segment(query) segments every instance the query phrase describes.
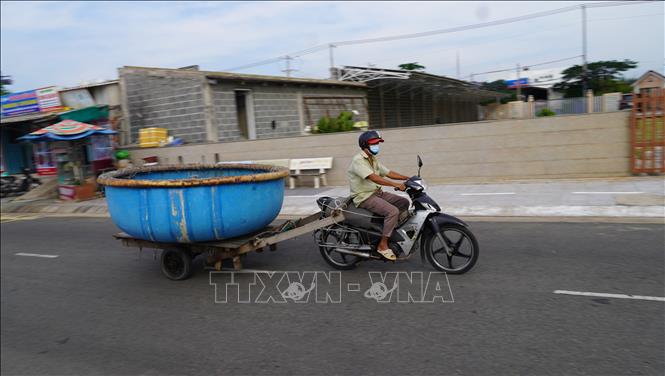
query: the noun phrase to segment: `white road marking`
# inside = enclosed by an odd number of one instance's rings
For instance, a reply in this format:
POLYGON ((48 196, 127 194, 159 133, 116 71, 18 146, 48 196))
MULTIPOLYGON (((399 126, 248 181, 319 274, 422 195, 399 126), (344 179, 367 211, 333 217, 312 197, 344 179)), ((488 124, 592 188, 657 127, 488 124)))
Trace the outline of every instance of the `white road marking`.
POLYGON ((472 196, 491 195, 513 195, 516 193, 514 192, 495 192, 493 193, 462 193, 459 195, 466 196, 472 196))
POLYGON ((272 274, 280 271, 269 270, 265 270, 247 269, 242 269, 240 270, 228 270, 238 273, 263 273, 272 274))
POLYGON ((25 253, 17 253, 14 255, 19 256, 35 257, 48 258, 56 258, 60 256, 58 255, 51 255, 43 254, 25 253))
POLYGON ((556 290, 552 293, 557 294, 573 295, 582 296, 587 296, 598 297, 611 298, 628 299, 643 300, 660 301, 665 302, 665 297, 644 296, 636 295, 619 294, 587 292, 575 291, 560 290, 556 290))
POLYGON ((40 216, 36 215, 6 214, 2 214, 0 217, 0 223, 7 223, 16 221, 27 220, 32 220, 40 218, 40 216))
POLYGON ((358 283, 348 283, 347 286, 347 290, 350 292, 356 292, 360 291, 360 284, 358 283))
POLYGON ((579 191, 577 192, 571 192, 574 194, 643 194, 643 192, 633 191, 619 191, 615 192, 605 191, 579 191))

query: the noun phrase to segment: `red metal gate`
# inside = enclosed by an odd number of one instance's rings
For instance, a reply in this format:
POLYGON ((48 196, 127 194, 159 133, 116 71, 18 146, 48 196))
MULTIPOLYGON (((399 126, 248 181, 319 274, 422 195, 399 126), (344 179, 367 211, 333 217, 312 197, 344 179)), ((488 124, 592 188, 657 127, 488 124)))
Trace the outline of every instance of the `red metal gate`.
POLYGON ((656 174, 665 172, 664 166, 665 158, 663 151, 665 148, 665 140, 663 136, 663 124, 665 104, 665 90, 661 89, 652 89, 648 92, 634 95, 632 109, 630 118, 631 138, 631 169, 634 174, 643 173, 647 173, 656 174))

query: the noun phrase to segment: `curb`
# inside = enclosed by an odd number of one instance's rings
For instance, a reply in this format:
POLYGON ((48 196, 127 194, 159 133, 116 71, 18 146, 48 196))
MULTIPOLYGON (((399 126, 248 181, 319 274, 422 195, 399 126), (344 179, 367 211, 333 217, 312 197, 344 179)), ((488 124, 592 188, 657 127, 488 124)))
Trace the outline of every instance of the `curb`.
MULTIPOLYGON (((474 222, 490 221, 505 222, 527 222, 531 221, 546 222, 569 222, 574 223, 599 221, 604 222, 627 223, 644 223, 665 224, 665 206, 649 205, 639 206, 617 205, 615 206, 533 206, 495 207, 482 206, 464 207, 445 207, 443 212, 474 222)), ((61 205, 50 203, 52 204, 18 205, 3 205, 0 215, 6 217, 10 217, 14 215, 33 215, 47 217, 77 217, 110 218, 107 207, 103 205, 61 205)), ((278 216, 278 219, 297 219, 318 212, 318 209, 308 205, 303 207, 291 206, 284 207, 278 216)))
MULTIPOLYGON (((533 223, 550 223, 554 222, 563 223, 615 223, 638 224, 656 224, 665 225, 665 218, 647 217, 622 217, 600 216, 496 216, 484 216, 462 215, 458 218, 468 222, 496 222, 533 223)), ((0 218, 12 217, 17 215, 24 216, 36 216, 46 218, 110 218, 109 213, 58 213, 36 212, 16 212, 12 213, 4 212, 0 212, 0 218)), ((292 220, 302 218, 304 215, 286 214, 279 214, 276 219, 279 220, 292 220)))

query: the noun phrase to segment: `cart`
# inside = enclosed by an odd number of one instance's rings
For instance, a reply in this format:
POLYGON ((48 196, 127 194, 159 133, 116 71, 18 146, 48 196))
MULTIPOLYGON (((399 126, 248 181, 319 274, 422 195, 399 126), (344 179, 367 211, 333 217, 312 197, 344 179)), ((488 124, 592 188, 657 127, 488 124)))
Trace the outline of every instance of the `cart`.
POLYGON ((337 210, 324 218, 320 212, 300 219, 275 222, 260 231, 248 235, 220 241, 193 243, 165 243, 135 238, 123 232, 113 235, 126 247, 161 249, 162 253, 160 258, 161 270, 166 277, 173 280, 184 280, 192 274, 192 260, 199 255, 207 255, 208 264, 214 264, 215 271, 221 270, 223 260, 232 259, 234 270, 242 270, 241 256, 253 251, 260 252, 267 248, 273 251, 277 249, 277 243, 326 227, 344 220, 343 211, 337 210))

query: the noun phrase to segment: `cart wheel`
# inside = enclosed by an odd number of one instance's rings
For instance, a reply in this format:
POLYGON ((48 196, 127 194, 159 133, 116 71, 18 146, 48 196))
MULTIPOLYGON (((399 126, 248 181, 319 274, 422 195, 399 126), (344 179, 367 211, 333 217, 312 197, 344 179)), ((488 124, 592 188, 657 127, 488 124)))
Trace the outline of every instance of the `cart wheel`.
POLYGON ((192 256, 189 251, 181 249, 163 249, 161 256, 161 270, 166 277, 172 280, 182 280, 186 279, 191 275, 192 267, 192 256))

